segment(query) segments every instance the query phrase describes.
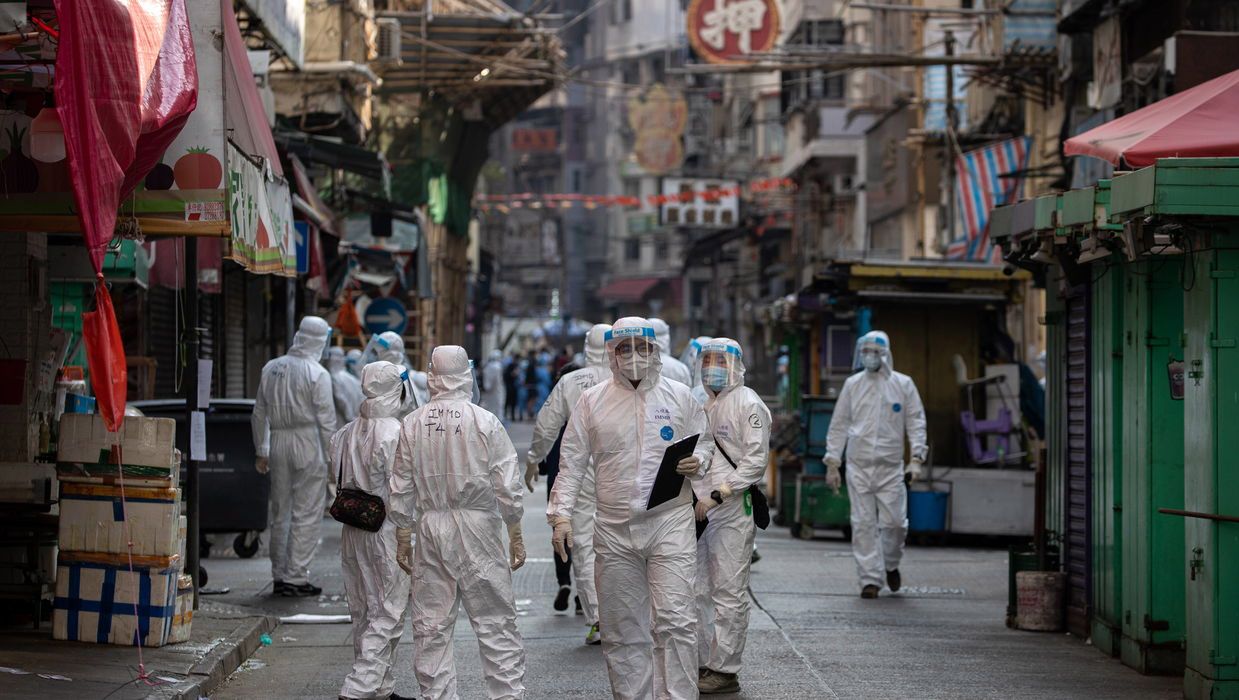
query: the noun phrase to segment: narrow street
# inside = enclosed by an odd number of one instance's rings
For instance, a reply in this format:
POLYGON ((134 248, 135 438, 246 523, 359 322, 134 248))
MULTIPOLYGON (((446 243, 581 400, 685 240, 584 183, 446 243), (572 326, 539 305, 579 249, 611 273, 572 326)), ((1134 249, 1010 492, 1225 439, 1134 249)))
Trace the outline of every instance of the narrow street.
MULTIPOLYGON (((810 542, 791 539, 786 529, 773 526, 757 538, 762 559, 754 568, 751 587, 755 602, 741 680, 744 698, 1180 698, 1181 679, 1142 676, 1067 635, 1010 631, 1002 625, 1008 585, 1004 550, 911 547, 904 568, 906 590, 896 596, 865 602, 856 595, 854 565, 847 543, 825 538, 810 542)), ((601 648, 584 646, 585 628, 580 618, 554 612, 551 605, 556 589, 547 525, 544 521, 545 481, 527 500, 524 526, 530 559, 515 577, 522 632, 528 653, 527 692, 530 698, 601 698, 610 694, 601 648)), ((213 700, 335 697, 352 661, 351 629, 345 624, 281 624, 271 635, 273 644, 260 649, 212 696, 213 700)), ((316 601, 269 597, 269 571, 265 551, 246 561, 218 548, 208 564, 211 587, 228 586, 232 592, 206 600, 284 614, 347 614, 339 563, 339 526, 327 518, 322 524, 323 542, 314 571, 325 593, 316 601)), ((463 611, 456 632, 456 654, 462 698, 485 697, 475 640, 463 611)), ((397 693, 416 695, 411 632, 407 630, 400 647, 397 693)), ((533 428, 524 422, 510 430, 520 455, 527 449, 533 428)))

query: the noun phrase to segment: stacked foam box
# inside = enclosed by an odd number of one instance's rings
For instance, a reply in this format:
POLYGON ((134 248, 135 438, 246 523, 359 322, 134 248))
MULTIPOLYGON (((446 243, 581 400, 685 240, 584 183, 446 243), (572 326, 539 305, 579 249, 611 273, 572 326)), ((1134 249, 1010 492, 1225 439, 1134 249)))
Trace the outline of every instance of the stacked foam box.
POLYGON ((168 642, 173 643, 188 641, 190 637, 193 614, 193 595, 192 580, 190 576, 183 574, 178 580, 175 607, 168 642))
POLYGON ((53 607, 53 634, 56 639, 154 647, 189 638, 192 615, 176 609, 184 606, 182 588, 185 532, 179 485, 179 458, 174 446, 175 422, 170 419, 127 417, 120 433, 108 433, 97 415, 66 414, 61 421, 58 461, 60 487, 59 560, 56 595, 53 607))

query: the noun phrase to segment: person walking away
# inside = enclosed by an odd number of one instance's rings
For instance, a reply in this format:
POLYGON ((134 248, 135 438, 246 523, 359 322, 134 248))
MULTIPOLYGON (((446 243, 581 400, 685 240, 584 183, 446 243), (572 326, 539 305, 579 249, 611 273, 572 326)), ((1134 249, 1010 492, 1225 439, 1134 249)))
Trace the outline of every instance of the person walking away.
MULTIPOLYGON (((556 385, 536 419, 532 445, 526 457, 525 482, 531 493, 534 489, 540 463, 545 460, 548 464, 547 475, 548 501, 558 474, 558 455, 565 429, 573 408, 586 390, 611 380, 612 374, 607 356, 605 334, 613 328, 607 324, 595 324, 586 335, 586 367, 564 374, 556 385), (554 471, 549 468, 552 455, 556 457, 554 471)), ((567 569, 570 564, 576 588, 578 606, 589 628, 585 644, 601 644, 597 613, 597 593, 595 584, 594 519, 596 509, 593 466, 589 464, 582 476, 582 483, 571 514, 572 539, 563 561, 555 551, 556 574, 560 585, 554 604, 555 610, 566 611, 570 591, 566 569, 561 577, 561 560, 567 569)))
POLYGON ((662 360, 662 376, 681 383, 691 388, 693 382, 689 367, 671 354, 671 330, 669 325, 663 320, 659 318, 652 318, 648 321, 654 329, 662 360))
POLYGON ((360 381, 363 364, 361 360, 363 352, 359 349, 353 348, 346 353, 346 368, 349 373, 360 381))
POLYGON ((503 373, 502 354, 499 350, 493 350, 482 372, 481 391, 482 400, 480 405, 502 420, 506 398, 506 392, 503 373))
POLYGON ((330 347, 327 351, 326 367, 331 377, 332 382, 333 402, 335 407, 337 419, 337 425, 343 426, 357 418, 364 398, 361 382, 347 370, 345 353, 342 347, 330 347))
POLYGON ((594 465, 597 513, 595 520, 595 578, 598 591, 600 631, 614 698, 697 698, 695 635, 696 619, 693 586, 696 570, 694 513, 688 480, 701 480, 714 450, 704 411, 692 398, 687 386, 662 377, 660 353, 651 324, 643 318, 628 317, 618 320, 605 339, 613 378, 586 391, 572 410, 562 444, 560 472, 547 508, 555 549, 563 555, 572 536, 572 518, 588 466, 594 465), (694 435, 700 436, 693 454, 680 460, 675 470, 686 478, 677 497, 648 509, 651 491, 667 446, 694 435))
POLYGON ((696 519, 707 524, 697 544, 699 589, 708 595, 698 597, 698 662, 701 669, 698 688, 702 694, 733 693, 741 691, 738 679, 747 633, 750 608, 748 592, 750 562, 756 528, 753 515, 753 504, 748 489, 762 479, 768 466, 771 413, 756 392, 744 385, 745 368, 741 346, 730 338, 717 338, 702 346, 698 369, 709 397, 705 409, 715 442, 715 452, 705 478, 693 484, 698 496, 696 519))
POLYGON ((852 543, 860 580, 862 598, 877 598, 884 582, 893 593, 901 588, 902 581, 899 569, 907 532, 907 492, 905 481, 918 480, 927 451, 926 419, 921 399, 912 378, 895 371, 889 339, 883 331, 872 331, 858 339, 856 365, 864 368, 847 379, 838 397, 827 436, 827 449, 823 459, 827 469, 826 483, 837 493, 841 484, 840 468, 845 450, 847 457, 846 479, 851 505, 852 543), (906 467, 903 463, 905 434, 910 445, 911 458, 906 467))
POLYGON ((330 440, 337 427, 330 374, 320 363, 331 335, 329 324, 319 317, 305 316, 286 355, 270 360, 263 368, 251 420, 257 472, 270 474, 269 547, 272 566, 273 594, 281 596, 318 596, 322 589, 309 582, 309 568, 318 547, 320 522, 323 515, 330 440))
POLYGON ((432 400, 404 419, 391 482, 391 513, 397 529, 397 563, 412 576, 412 615, 415 646, 415 670, 423 700, 457 699, 456 673, 452 647, 454 625, 462 603, 478 640, 489 698, 524 698, 525 652, 517 626, 511 572, 524 565, 525 551, 521 530, 522 498, 516 452, 499 418, 471 403, 472 366, 463 347, 439 346, 433 350, 428 378, 432 400), (504 551, 502 531, 508 528, 508 552, 504 551), (415 529, 417 534, 415 553, 411 541, 415 529))
POLYGON ((552 388, 553 376, 549 360, 547 357, 540 358, 535 370, 536 386, 536 397, 534 403, 534 408, 531 412, 534 416, 542 408, 552 388))
MULTIPOLYGON (((396 563, 396 524, 387 517, 378 532, 371 532, 345 524, 341 527, 341 560, 351 620, 354 646, 354 663, 340 690, 340 699, 403 698, 393 692, 395 654, 404 626, 410 591, 410 578, 396 563)), ((359 417, 337 432, 331 441, 331 462, 334 480, 343 488, 356 489, 380 498, 386 511, 390 511, 389 484, 401 428, 400 421, 396 418, 406 391, 401 377, 402 368, 384 361, 377 361, 363 368, 362 386, 364 397, 359 417)))

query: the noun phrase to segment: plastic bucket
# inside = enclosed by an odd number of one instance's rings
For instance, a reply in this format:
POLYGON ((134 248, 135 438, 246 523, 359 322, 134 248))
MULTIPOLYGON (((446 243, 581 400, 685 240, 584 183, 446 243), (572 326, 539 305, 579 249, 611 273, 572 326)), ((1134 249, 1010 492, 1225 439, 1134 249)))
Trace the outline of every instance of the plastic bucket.
POLYGON ((908 510, 909 530, 913 532, 943 532, 945 528, 949 493, 945 492, 925 491, 908 491, 908 510))
POLYGON ((1019 630, 1060 632, 1063 626, 1064 606, 1065 573, 1057 572, 1043 572, 1021 571, 1016 574, 1017 592, 1017 604, 1016 625, 1019 630))

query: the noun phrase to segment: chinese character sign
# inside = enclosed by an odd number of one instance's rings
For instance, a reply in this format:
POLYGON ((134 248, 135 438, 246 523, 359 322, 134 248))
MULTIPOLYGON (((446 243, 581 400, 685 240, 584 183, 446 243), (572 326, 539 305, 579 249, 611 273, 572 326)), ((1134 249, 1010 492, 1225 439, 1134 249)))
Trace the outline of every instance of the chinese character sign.
POLYGON ((712 63, 731 63, 747 61, 753 54, 770 51, 779 35, 780 17, 776 0, 692 0, 687 15, 688 35, 694 51, 700 58, 712 63))

